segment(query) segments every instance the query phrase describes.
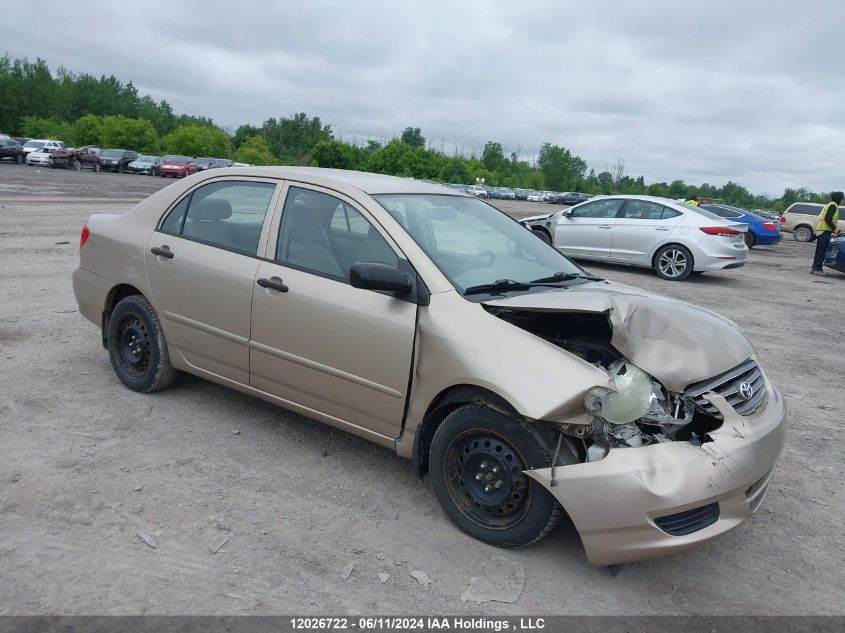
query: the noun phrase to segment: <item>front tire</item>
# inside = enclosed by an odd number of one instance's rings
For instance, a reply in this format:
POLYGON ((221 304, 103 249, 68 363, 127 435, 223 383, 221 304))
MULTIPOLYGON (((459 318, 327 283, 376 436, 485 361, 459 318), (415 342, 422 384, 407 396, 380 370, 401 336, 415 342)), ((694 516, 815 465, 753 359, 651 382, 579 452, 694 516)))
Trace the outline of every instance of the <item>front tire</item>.
POLYGON ((78 160, 74 160, 73 165, 74 172, 75 171, 81 171, 82 167, 81 161, 77 159, 78 160))
POLYGON ((532 229, 533 233, 547 244, 552 245, 552 239, 550 234, 546 230, 538 228, 532 229))
POLYGON ((96 172, 100 172, 101 168, 100 164, 99 163, 95 163, 93 167, 93 171, 96 172))
POLYGON ((160 322, 151 304, 142 295, 132 295, 121 300, 115 307, 110 316, 107 329, 108 349, 112 367, 120 381, 130 389, 144 393, 154 392, 165 388, 173 382, 176 372, 170 362, 167 346, 160 322))
MULTIPOLYGON (((551 467, 552 459, 536 432, 508 416, 485 406, 472 404, 463 406, 448 415, 435 432, 430 451, 430 469, 434 490, 442 507, 451 520, 462 530, 475 538, 499 547, 523 547, 538 541, 555 527, 563 512, 561 506, 545 488, 525 474, 526 470, 551 467)), ((574 463, 575 457, 567 449, 567 462, 574 463)))
POLYGON ((664 279, 674 281, 681 281, 687 278, 693 272, 694 264, 691 252, 683 246, 671 244, 664 246, 658 250, 653 259, 653 268, 657 275, 664 279))
POLYGON ((20 165, 23 164, 24 160, 24 159, 23 155, 19 154, 17 154, 15 160, 16 164, 20 165))
POLYGON ((748 249, 753 249, 756 244, 756 237, 751 231, 747 231, 744 235, 744 240, 746 245, 748 249))
POLYGON ((799 226, 794 229, 793 234, 793 240, 800 242, 807 242, 811 241, 813 234, 812 230, 806 226, 799 226))

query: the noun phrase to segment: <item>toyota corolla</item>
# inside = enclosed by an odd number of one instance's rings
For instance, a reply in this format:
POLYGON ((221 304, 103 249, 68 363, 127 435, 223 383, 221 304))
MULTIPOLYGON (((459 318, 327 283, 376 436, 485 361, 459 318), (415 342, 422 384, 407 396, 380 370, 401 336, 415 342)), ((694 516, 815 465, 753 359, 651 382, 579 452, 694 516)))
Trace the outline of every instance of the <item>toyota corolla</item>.
POLYGON ((785 401, 765 375, 754 349, 733 323, 704 309, 594 277, 504 214, 481 200, 427 182, 340 170, 271 167, 214 169, 185 179, 156 193, 123 215, 93 214, 82 229, 79 266, 72 279, 81 314, 98 326, 115 374, 127 388, 148 393, 169 387, 181 370, 263 399, 396 450, 421 475, 428 472, 444 512, 465 533, 497 546, 520 547, 541 539, 566 514, 578 530, 591 563, 608 565, 681 552, 726 533, 750 517, 763 499, 784 442, 785 401))

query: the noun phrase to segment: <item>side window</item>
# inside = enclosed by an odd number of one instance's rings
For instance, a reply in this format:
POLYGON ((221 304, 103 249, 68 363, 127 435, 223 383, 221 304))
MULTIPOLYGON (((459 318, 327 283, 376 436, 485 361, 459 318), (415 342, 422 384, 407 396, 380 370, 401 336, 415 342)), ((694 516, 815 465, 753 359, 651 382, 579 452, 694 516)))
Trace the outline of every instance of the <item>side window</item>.
POLYGON ((600 200, 583 205, 573 209, 573 217, 598 218, 615 218, 625 200, 615 199, 609 200, 600 200))
POLYGON ((677 217, 681 215, 679 211, 665 207, 663 207, 660 219, 668 219, 677 217))
POLYGON ((276 250, 276 259, 279 263, 327 277, 348 281, 350 268, 354 262, 376 262, 397 266, 399 261, 397 255, 375 227, 357 210, 332 195, 296 187, 290 187, 284 207, 276 250))
POLYGON ((665 208, 661 205, 649 201, 639 200, 629 200, 624 213, 624 218, 648 220, 657 220, 662 219, 662 215, 665 208))
POLYGON ((161 225, 162 231, 250 255, 256 255, 261 232, 269 204, 276 186, 270 183, 239 181, 219 181, 200 187, 174 207, 161 225))

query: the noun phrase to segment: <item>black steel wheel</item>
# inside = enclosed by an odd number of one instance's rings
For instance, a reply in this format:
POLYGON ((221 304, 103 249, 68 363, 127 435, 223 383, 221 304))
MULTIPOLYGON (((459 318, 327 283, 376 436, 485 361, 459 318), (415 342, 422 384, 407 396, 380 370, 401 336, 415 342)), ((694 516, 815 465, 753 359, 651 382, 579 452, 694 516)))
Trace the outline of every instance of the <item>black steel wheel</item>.
POLYGON ((107 343, 112 366, 116 374, 123 384, 137 392, 153 392, 164 388, 171 384, 175 376, 175 371, 170 362, 167 346, 159 320, 152 306, 143 296, 135 295, 124 298, 116 305, 109 318, 107 329, 107 343))
MULTIPOLYGON (((475 538, 500 547, 522 547, 539 540, 556 525, 562 514, 562 508, 546 489, 526 474, 528 470, 550 467, 552 456, 535 430, 504 414, 482 405, 464 405, 453 412, 439 425, 432 441, 429 460, 433 486, 443 509, 458 527, 475 538)), ((563 463, 572 463, 575 459, 567 444, 563 463)))

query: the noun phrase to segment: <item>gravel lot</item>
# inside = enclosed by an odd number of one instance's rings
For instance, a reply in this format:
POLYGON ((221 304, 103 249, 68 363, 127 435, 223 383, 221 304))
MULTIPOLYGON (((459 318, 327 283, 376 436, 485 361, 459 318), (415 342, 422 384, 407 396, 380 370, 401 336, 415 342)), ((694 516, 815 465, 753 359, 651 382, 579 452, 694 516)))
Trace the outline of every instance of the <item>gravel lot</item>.
MULTIPOLYGON (((141 176, 64 172, 0 164, 0 606, 0 614, 146 614, 395 613, 418 614, 845 614, 843 481, 842 310, 845 275, 808 276, 813 245, 787 240, 775 247, 754 249, 743 269, 698 276, 684 283, 665 282, 648 271, 588 264, 597 275, 651 289, 719 311, 738 323, 754 344, 769 375, 785 394, 790 409, 787 446, 763 509, 740 529, 687 555, 608 570, 587 565, 575 529, 563 524, 548 538, 527 550, 504 552, 471 539, 453 527, 437 505, 429 480, 418 482, 407 463, 385 449, 230 390, 184 375, 164 393, 141 396, 122 387, 113 375, 96 328, 77 313, 69 277, 76 266, 79 231, 89 213, 122 211, 171 181, 141 176), (461 602, 461 595, 492 555, 503 555, 526 573, 524 589, 516 604, 461 602), (408 574, 422 570, 435 582, 425 588, 408 574)), ((508 201, 502 208, 515 215, 548 212, 549 205, 508 201)))

